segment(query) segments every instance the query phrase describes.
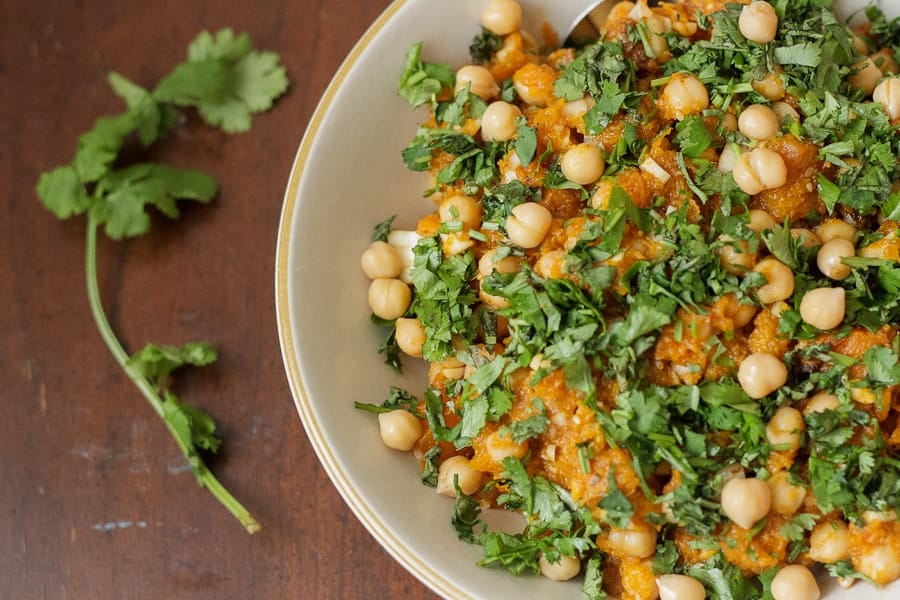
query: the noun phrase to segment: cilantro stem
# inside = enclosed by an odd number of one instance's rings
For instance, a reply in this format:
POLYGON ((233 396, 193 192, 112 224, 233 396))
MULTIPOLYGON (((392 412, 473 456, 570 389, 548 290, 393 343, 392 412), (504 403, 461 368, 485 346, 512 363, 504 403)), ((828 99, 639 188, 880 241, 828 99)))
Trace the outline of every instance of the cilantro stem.
POLYGON ((103 309, 99 289, 97 273, 97 237, 98 223, 94 215, 89 215, 86 234, 86 285, 90 308, 100 334, 112 355, 164 422, 184 455, 188 459, 201 486, 209 490, 232 515, 237 518, 247 531, 252 534, 260 530, 261 526, 249 512, 241 505, 215 477, 199 456, 188 447, 175 432, 172 425, 164 418, 163 400, 151 382, 128 363, 129 357, 114 332, 103 309))

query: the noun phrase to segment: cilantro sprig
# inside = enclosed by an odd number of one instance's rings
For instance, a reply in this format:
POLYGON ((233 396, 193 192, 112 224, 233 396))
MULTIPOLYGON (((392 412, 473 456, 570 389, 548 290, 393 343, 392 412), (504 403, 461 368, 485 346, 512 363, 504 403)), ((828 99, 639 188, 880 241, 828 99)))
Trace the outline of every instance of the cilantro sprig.
POLYGON ((222 29, 214 34, 204 31, 189 45, 187 61, 179 65, 151 91, 112 71, 107 78, 112 90, 123 99, 127 107, 123 113, 99 118, 91 130, 81 136, 72 162, 41 174, 36 190, 45 207, 62 220, 81 215, 87 216, 85 264, 87 293, 91 312, 100 334, 110 352, 168 428, 180 450, 185 455, 199 484, 207 489, 253 534, 261 528, 257 521, 212 474, 200 455, 204 451, 216 452, 220 445, 212 418, 200 410, 179 400, 169 387, 170 373, 185 366, 205 366, 216 360, 216 350, 208 343, 189 343, 181 347, 149 344, 130 357, 117 337, 102 306, 97 273, 97 233, 102 226, 106 234, 115 240, 147 234, 150 227, 149 207, 173 219, 179 218, 178 199, 208 203, 218 191, 216 179, 204 173, 157 163, 117 164, 123 149, 133 137, 146 147, 158 141, 178 123, 178 107, 194 107, 206 123, 231 133, 249 130, 253 113, 267 110, 286 89, 289 81, 276 53, 255 50, 247 33, 236 35, 231 29, 222 29))

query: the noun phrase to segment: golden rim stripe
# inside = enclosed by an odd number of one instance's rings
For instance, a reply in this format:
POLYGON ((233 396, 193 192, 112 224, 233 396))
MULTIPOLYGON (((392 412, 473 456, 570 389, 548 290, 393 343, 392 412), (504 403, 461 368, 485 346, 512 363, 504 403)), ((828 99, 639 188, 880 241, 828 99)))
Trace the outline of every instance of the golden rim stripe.
POLYGON ((393 557, 422 582, 438 594, 450 598, 471 598, 411 552, 371 510, 340 467, 316 421, 302 378, 293 337, 293 324, 289 308, 288 267, 291 250, 290 236, 298 200, 297 195, 312 145, 335 96, 349 73, 377 35, 408 0, 394 0, 363 35, 344 60, 323 95, 308 125, 295 158, 284 197, 277 239, 275 279, 276 290, 276 318, 283 360, 294 402, 316 454, 336 488, 360 521, 393 557))

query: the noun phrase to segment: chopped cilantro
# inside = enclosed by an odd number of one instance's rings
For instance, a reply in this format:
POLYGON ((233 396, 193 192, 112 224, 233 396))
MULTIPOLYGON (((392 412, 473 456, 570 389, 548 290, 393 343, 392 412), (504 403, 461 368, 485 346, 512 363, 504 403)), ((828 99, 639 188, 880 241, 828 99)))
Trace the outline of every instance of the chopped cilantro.
POLYGON ((622 529, 627 527, 634 513, 634 507, 628 499, 617 486, 614 473, 614 469, 610 469, 608 479, 608 491, 598 505, 604 512, 604 520, 615 527, 622 529))
POLYGON ((398 93, 403 97, 415 108, 427 103, 435 104, 443 88, 453 88, 455 83, 455 71, 445 64, 426 63, 421 59, 422 43, 415 43, 406 54, 404 69, 399 82, 398 93))
POLYGON ((386 242, 391 231, 393 222, 396 218, 396 214, 377 224, 373 229, 373 233, 371 239, 373 242, 378 241, 386 242))
POLYGON ((529 164, 534 158, 537 146, 537 140, 536 129, 527 125, 523 116, 521 117, 517 125, 516 133, 515 152, 520 162, 523 166, 529 164))
POLYGON ((481 64, 489 62, 494 53, 501 49, 503 45, 503 38, 482 27, 480 33, 474 37, 469 47, 469 53, 474 64, 481 64))

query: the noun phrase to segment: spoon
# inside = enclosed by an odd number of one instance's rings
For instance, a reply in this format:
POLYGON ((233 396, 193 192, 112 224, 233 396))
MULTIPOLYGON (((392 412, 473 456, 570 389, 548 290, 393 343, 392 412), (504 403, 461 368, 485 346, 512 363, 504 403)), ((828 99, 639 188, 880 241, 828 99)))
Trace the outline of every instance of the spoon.
MULTIPOLYGON (((598 39, 613 8, 619 2, 615 0, 598 0, 587 5, 572 22, 569 28, 565 30, 568 34, 563 38, 565 41, 564 46, 580 46, 598 39)), ((655 0, 649 0, 647 5, 656 6, 659 2, 655 0)))
POLYGON ((564 46, 578 46, 598 39, 607 19, 616 3, 614 0, 599 0, 590 4, 579 14, 566 31, 564 46))

